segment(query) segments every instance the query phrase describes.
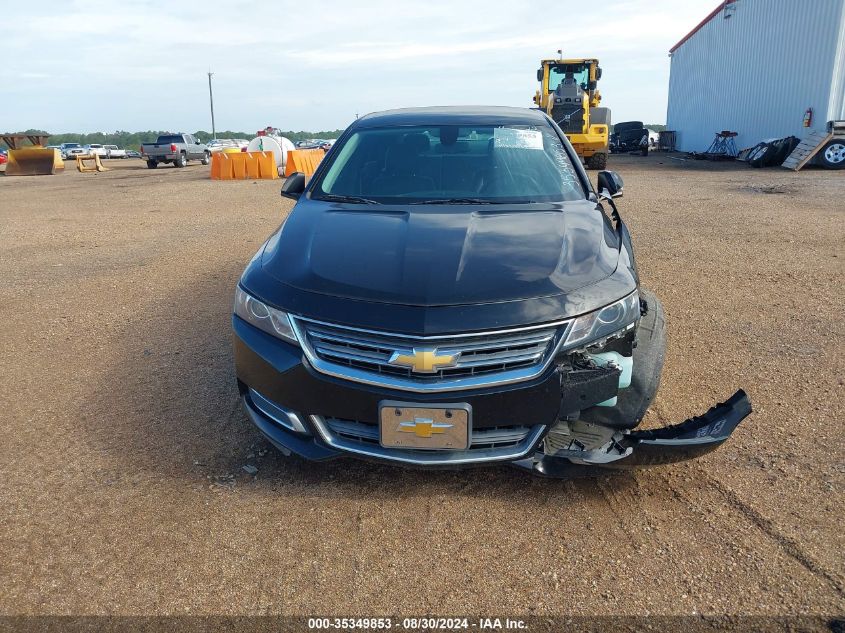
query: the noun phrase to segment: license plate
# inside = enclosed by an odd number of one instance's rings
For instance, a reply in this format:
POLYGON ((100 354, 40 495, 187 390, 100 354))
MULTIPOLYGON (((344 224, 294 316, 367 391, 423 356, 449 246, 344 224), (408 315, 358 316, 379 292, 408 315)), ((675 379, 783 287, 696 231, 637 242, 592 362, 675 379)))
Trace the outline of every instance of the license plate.
POLYGON ((379 407, 380 431, 380 444, 386 448, 405 448, 439 450, 466 450, 469 446, 471 427, 471 406, 464 403, 437 404, 424 406, 392 401, 382 401, 379 407))

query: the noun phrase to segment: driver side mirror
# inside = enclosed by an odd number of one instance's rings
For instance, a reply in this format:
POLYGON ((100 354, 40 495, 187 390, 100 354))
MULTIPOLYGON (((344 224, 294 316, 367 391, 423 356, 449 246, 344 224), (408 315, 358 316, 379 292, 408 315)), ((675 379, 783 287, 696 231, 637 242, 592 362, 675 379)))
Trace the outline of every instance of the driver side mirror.
POLYGON ((598 171, 597 180, 598 190, 599 196, 608 196, 612 198, 623 197, 623 181, 620 175, 614 171, 608 170, 598 171))
POLYGON ((537 79, 538 82, 542 82, 543 78, 543 68, 539 68, 536 73, 537 79))
POLYGON ((289 198, 294 200, 298 200, 305 189, 305 174, 301 172, 295 172, 287 177, 281 188, 281 196, 289 198))

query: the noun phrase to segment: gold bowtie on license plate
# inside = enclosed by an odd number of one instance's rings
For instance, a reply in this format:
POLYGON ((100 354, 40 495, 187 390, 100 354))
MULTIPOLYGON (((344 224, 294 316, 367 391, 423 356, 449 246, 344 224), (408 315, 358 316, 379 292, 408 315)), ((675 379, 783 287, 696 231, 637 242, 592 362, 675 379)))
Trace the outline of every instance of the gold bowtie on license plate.
POLYGON ((471 406, 464 403, 440 404, 423 407, 401 402, 383 401, 379 406, 380 432, 380 444, 386 448, 404 448, 442 450, 464 450, 468 448, 471 428, 471 406))

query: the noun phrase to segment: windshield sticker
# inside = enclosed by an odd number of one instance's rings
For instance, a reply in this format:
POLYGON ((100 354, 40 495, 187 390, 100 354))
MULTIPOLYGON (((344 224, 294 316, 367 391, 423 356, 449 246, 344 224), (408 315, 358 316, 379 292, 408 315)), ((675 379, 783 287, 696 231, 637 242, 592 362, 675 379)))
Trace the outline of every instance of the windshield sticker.
POLYGON ((542 133, 536 130, 531 130, 508 128, 494 128, 494 147, 499 148, 532 149, 543 150, 543 142, 542 133))

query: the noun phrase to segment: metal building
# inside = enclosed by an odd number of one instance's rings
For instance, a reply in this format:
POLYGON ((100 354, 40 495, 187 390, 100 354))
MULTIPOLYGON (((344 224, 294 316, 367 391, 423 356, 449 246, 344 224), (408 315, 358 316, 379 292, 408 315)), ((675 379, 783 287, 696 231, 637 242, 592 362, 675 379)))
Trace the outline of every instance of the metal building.
POLYGON ((800 138, 806 135, 805 116, 811 117, 809 128, 822 131, 830 120, 845 120, 845 0, 725 0, 696 27, 672 48, 667 121, 667 128, 677 132, 676 147, 683 151, 705 151, 719 130, 737 131, 737 148, 750 147, 763 140, 794 135, 800 138))

